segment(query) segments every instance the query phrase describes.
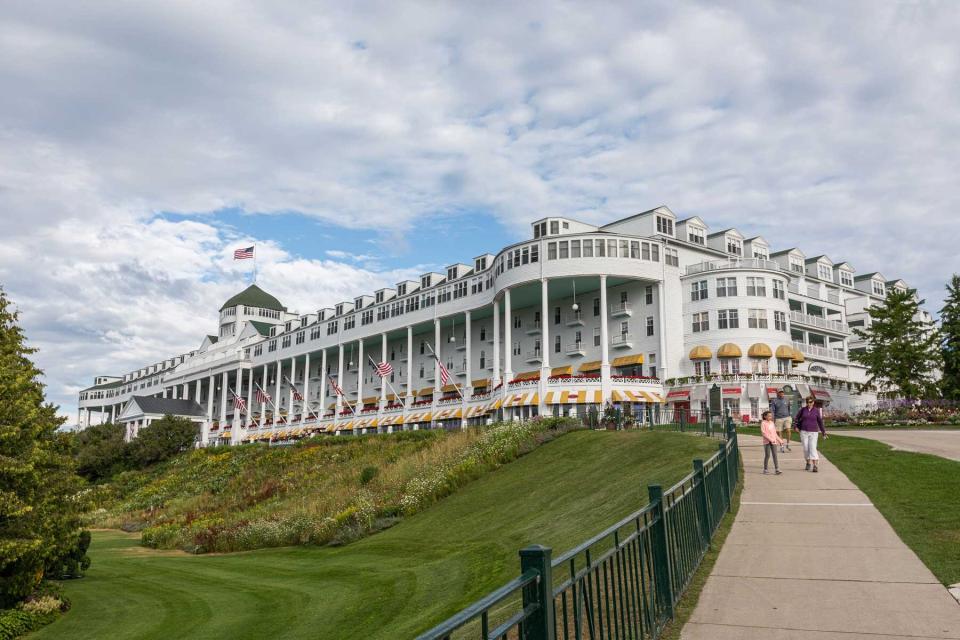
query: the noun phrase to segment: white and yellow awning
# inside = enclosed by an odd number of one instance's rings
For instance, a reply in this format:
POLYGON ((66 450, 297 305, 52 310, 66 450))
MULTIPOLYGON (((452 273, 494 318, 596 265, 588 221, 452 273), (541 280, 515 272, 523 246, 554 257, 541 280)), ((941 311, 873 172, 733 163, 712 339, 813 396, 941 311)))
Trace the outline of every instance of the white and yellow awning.
POLYGON ((548 391, 545 395, 545 403, 549 405, 564 404, 602 404, 602 391, 598 390, 564 390, 562 391, 548 391))

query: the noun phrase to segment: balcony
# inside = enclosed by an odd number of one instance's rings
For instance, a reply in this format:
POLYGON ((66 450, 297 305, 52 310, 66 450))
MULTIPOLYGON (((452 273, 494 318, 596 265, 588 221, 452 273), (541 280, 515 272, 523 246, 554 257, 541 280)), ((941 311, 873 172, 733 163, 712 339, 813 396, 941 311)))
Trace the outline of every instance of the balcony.
POLYGON ((819 358, 834 360, 842 362, 848 362, 848 357, 847 352, 843 350, 817 346, 807 344, 802 342, 794 341, 792 345, 804 354, 819 358))
POLYGON ((843 334, 850 334, 849 326, 844 322, 835 320, 831 320, 818 316, 803 313, 796 311, 791 311, 790 315, 791 323, 819 328, 843 334))
POLYGON ((566 347, 565 354, 570 357, 574 357, 578 356, 580 357, 585 356, 585 348, 582 341, 576 341, 576 342, 566 347))
POLYGON ((624 334, 616 335, 611 338, 611 347, 616 349, 619 348, 633 348, 633 335, 628 333, 629 334, 624 334))
POLYGON ((570 327, 577 326, 584 326, 585 323, 583 318, 582 311, 578 311, 569 313, 566 317, 566 326, 570 327))
POLYGON ((610 310, 610 316, 614 318, 632 316, 632 305, 628 302, 621 302, 610 305, 609 312, 610 310))
POLYGON ((529 363, 538 362, 542 362, 542 350, 533 350, 531 351, 527 351, 526 354, 525 361, 529 363))
POLYGON ((534 321, 526 330, 526 335, 539 335, 541 332, 541 325, 540 321, 534 321))
POLYGON ((748 269, 752 270, 761 269, 776 271, 785 271, 777 262, 756 258, 749 258, 745 259, 734 259, 714 261, 708 261, 686 266, 686 275, 692 275, 705 272, 734 269, 748 269))

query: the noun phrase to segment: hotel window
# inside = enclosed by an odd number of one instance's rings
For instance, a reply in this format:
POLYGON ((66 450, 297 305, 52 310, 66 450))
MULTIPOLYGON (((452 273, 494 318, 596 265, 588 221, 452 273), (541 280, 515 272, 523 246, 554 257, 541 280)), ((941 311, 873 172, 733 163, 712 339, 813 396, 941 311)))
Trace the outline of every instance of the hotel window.
POLYGON ((840 271, 840 281, 841 285, 848 287, 853 287, 853 277, 851 273, 846 271, 840 271))
POLYGON ((707 299, 709 297, 707 281, 703 280, 701 281, 696 281, 691 283, 691 300, 695 301, 707 299))
POLYGON ((519 315, 514 315, 513 318, 513 328, 516 329, 520 329, 522 325, 521 318, 519 315))
POLYGON ((784 281, 774 279, 772 282, 772 287, 773 297, 777 299, 785 299, 785 285, 784 281))
POLYGON ((514 267, 519 267, 521 263, 521 248, 520 250, 519 248, 514 250, 513 254, 514 258, 514 267))
POLYGON ((281 347, 282 348, 287 348, 291 346, 291 336, 287 335, 282 338, 281 347))
POLYGON ((587 239, 582 240, 582 257, 587 258, 593 257, 593 240, 587 239))
POLYGON ((382 292, 376 292, 375 295, 375 303, 379 303, 383 302, 384 298, 384 293, 382 292))
POLYGON ((748 328, 757 328, 764 329, 768 328, 767 310, 763 309, 748 309, 748 328))
POLYGON ((761 277, 746 277, 746 296, 756 296, 765 297, 766 293, 765 283, 765 279, 761 277))
POLYGON ((485 361, 486 363, 485 351, 481 350, 480 352, 479 359, 479 368, 481 369, 485 369, 485 361))
POLYGON ((649 305, 653 304, 653 286, 648 284, 645 288, 645 304, 649 305))
POLYGON ((679 265, 679 255, 677 250, 669 247, 664 247, 664 261, 666 265, 678 267, 679 265))
POLYGON ((875 295, 884 296, 885 294, 885 288, 883 284, 875 281, 872 284, 872 290, 875 295))
POLYGON ((556 335, 554 341, 554 352, 556 353, 560 353, 561 351, 562 340, 560 335, 556 335))
POLYGON ((763 249, 753 249, 753 258, 761 260, 769 260, 769 255, 767 251, 763 249))
POLYGON ((570 240, 570 258, 577 258, 581 257, 581 240, 570 240))
POLYGON ((701 228, 695 227, 688 227, 688 240, 689 242, 701 245, 705 245, 705 230, 701 228))
POLYGON ((450 267, 447 271, 447 281, 451 281, 457 278, 457 268, 455 267, 450 267))
POLYGON ((651 260, 650 247, 650 243, 644 242, 642 246, 642 259, 647 260, 651 260))
POLYGON ((425 353, 425 341, 420 341, 419 348, 419 353, 422 355, 426 354, 425 353))
POLYGON ((595 240, 594 243, 595 253, 595 257, 605 257, 605 240, 595 240))
POLYGON ((428 276, 423 276, 421 279, 421 288, 428 288, 430 285, 430 277, 428 276))
POLYGON ((697 360, 694 365, 695 371, 695 375, 700 376, 707 376, 711 374, 711 364, 709 360, 697 360))
POLYGON ((486 330, 485 326, 481 326, 480 329, 479 334, 479 338, 482 342, 486 340, 486 330))
MULTIPOLYGON (((344 318, 344 331, 349 330, 355 328, 356 316, 352 315, 344 318)), ((372 314, 372 309, 371 312, 372 314)))
POLYGON ((797 272, 802 273, 804 272, 803 259, 795 257, 790 257, 789 262, 791 270, 797 272))
POLYGON ((254 346, 253 353, 254 357, 257 357, 262 355, 262 350, 263 352, 262 345, 263 344, 259 344, 254 346))
POLYGON ((619 255, 623 258, 627 258, 630 256, 629 251, 629 240, 619 240, 619 247, 620 251, 619 255))
POLYGON ((529 260, 529 247, 523 247, 521 251, 521 264, 528 264, 529 260))
POLYGON ((823 280, 832 281, 832 268, 829 266, 821 264, 818 264, 818 277, 823 280))
POLYGON ((418 310, 420 307, 420 298, 416 296, 412 296, 406 300, 406 312, 409 313, 418 310))
POLYGON ((674 235, 674 223, 672 219, 666 217, 658 216, 656 218, 657 232, 668 235, 674 235))
POLYGON ((507 269, 512 269, 514 265, 513 264, 513 253, 511 252, 507 252, 507 263, 506 265, 507 269))
POLYGON ((775 329, 779 331, 788 331, 786 313, 779 311, 774 311, 774 315, 775 329))
POLYGON ((553 260, 557 259, 557 242, 548 242, 548 260, 553 260))
POLYGON ((621 321, 620 326, 620 333, 623 337, 624 336, 628 335, 629 331, 629 321, 621 321))
POLYGON ((727 252, 738 256, 742 256, 743 250, 742 242, 736 238, 728 237, 727 240, 727 252))
POLYGON ((769 360, 765 358, 751 358, 751 369, 752 373, 759 374, 769 374, 769 360))
POLYGON ((333 335, 338 333, 338 321, 334 320, 327 324, 327 335, 333 335))
POLYGON ((423 364, 421 362, 419 369, 419 378, 424 378, 425 373, 425 369, 423 364))
POLYGON ((296 334, 296 338, 295 342, 296 344, 300 344, 304 343, 306 338, 305 331, 301 331, 296 334))
POLYGON ((513 345, 512 351, 512 355, 517 356, 519 356, 521 352, 520 342, 514 342, 513 345))
POLYGON ((467 281, 460 281, 454 286, 453 297, 455 299, 467 296, 467 281))
POLYGON ((559 325, 561 322, 561 308, 559 307, 555 307, 554 318, 554 324, 559 325))
POLYGON ((733 297, 737 296, 737 285, 736 278, 718 278, 716 282, 717 292, 717 297, 733 297))
POLYGON ((532 245, 530 248, 530 263, 537 263, 539 259, 539 245, 532 245))
POLYGON ((601 347, 601 328, 597 327, 593 329, 594 346, 601 347))
POLYGON ((651 315, 646 318, 646 336, 654 336, 654 319, 651 315))
POLYGON ((617 240, 607 240, 607 257, 616 258, 617 256, 617 240))
POLYGON ((734 309, 718 310, 718 329, 735 329, 739 328, 739 319, 738 310, 734 309))
POLYGON ((550 233, 551 235, 555 235, 559 233, 559 222, 554 220, 555 221, 550 221, 550 233))
POLYGON ((692 314, 692 332, 701 332, 709 330, 709 314, 706 312, 692 314))
POLYGON ((397 288, 397 292, 398 296, 402 296, 406 295, 407 291, 407 286, 404 282, 404 284, 399 284, 397 288))
MULTIPOLYGON (((639 241, 630 241, 630 257, 633 259, 640 259, 640 245, 639 241)), ((648 243, 644 243, 646 248, 648 253, 648 243)))
POLYGON ((595 317, 600 315, 601 310, 600 303, 600 298, 593 298, 593 314, 595 317))
POLYGON ((721 374, 733 374, 735 375, 740 373, 740 358, 720 358, 721 374))

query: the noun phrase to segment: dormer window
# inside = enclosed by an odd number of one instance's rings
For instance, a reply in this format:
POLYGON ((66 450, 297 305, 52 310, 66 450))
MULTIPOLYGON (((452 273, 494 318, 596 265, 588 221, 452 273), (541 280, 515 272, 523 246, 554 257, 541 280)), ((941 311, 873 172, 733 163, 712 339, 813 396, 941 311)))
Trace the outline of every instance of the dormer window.
POLYGON ((769 255, 767 251, 763 249, 755 248, 753 251, 753 258, 761 260, 769 260, 769 255))
POLYGON ((701 245, 705 245, 705 230, 701 228, 695 227, 688 227, 688 240, 689 242, 701 245))
POLYGON ((361 297, 357 297, 354 302, 355 308, 359 309, 362 308, 363 304, 363 298, 361 297))
POLYGON ((425 289, 426 287, 427 289, 430 285, 430 277, 428 276, 423 276, 421 279, 421 288, 425 289))
POLYGON ((335 314, 340 316, 343 312, 343 304, 337 304, 335 308, 335 314))
POLYGON ((399 284, 397 287, 397 292, 398 296, 401 296, 406 295, 407 291, 407 286, 404 282, 403 284, 399 284))
POLYGON ((486 269, 487 265, 487 257, 483 257, 475 260, 475 268, 474 270, 478 272, 486 269))
POLYGON ((555 235, 559 234, 560 229, 559 228, 559 221, 553 220, 555 221, 550 221, 550 233, 551 235, 555 235))
POLYGON ((663 234, 673 236, 674 234, 674 222, 671 218, 663 216, 656 216, 656 222, 657 232, 663 234))
POLYGON ((382 292, 376 292, 375 295, 375 302, 378 303, 382 303, 384 299, 384 293, 382 292))
POLYGON ((790 269, 795 272, 802 273, 804 272, 804 267, 802 259, 797 257, 790 257, 789 263, 790 265, 790 269))
POLYGON ((741 241, 735 238, 731 237, 727 237, 726 243, 727 251, 728 253, 739 256, 742 256, 743 252, 743 247, 741 241))
POLYGON ((830 266, 822 264, 818 264, 818 276, 821 280, 832 281, 832 269, 830 266))
POLYGON ((852 273, 845 271, 840 271, 839 275, 841 286, 852 287, 854 283, 852 273))
POLYGON ((881 296, 885 296, 885 288, 884 284, 880 282, 874 281, 872 284, 872 290, 875 295, 881 296))
POLYGON ((455 267, 450 267, 447 271, 447 280, 450 281, 456 279, 457 275, 457 268, 455 267))

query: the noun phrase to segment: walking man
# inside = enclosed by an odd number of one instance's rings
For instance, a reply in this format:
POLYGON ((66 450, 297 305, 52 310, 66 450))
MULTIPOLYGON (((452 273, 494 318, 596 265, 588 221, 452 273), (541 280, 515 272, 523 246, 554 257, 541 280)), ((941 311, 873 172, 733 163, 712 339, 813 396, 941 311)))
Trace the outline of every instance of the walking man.
POLYGON ((781 454, 786 447, 786 451, 791 451, 790 443, 792 420, 789 403, 785 396, 784 391, 781 389, 777 391, 776 397, 770 403, 770 409, 773 413, 776 430, 780 433, 782 440, 780 447, 781 454))

